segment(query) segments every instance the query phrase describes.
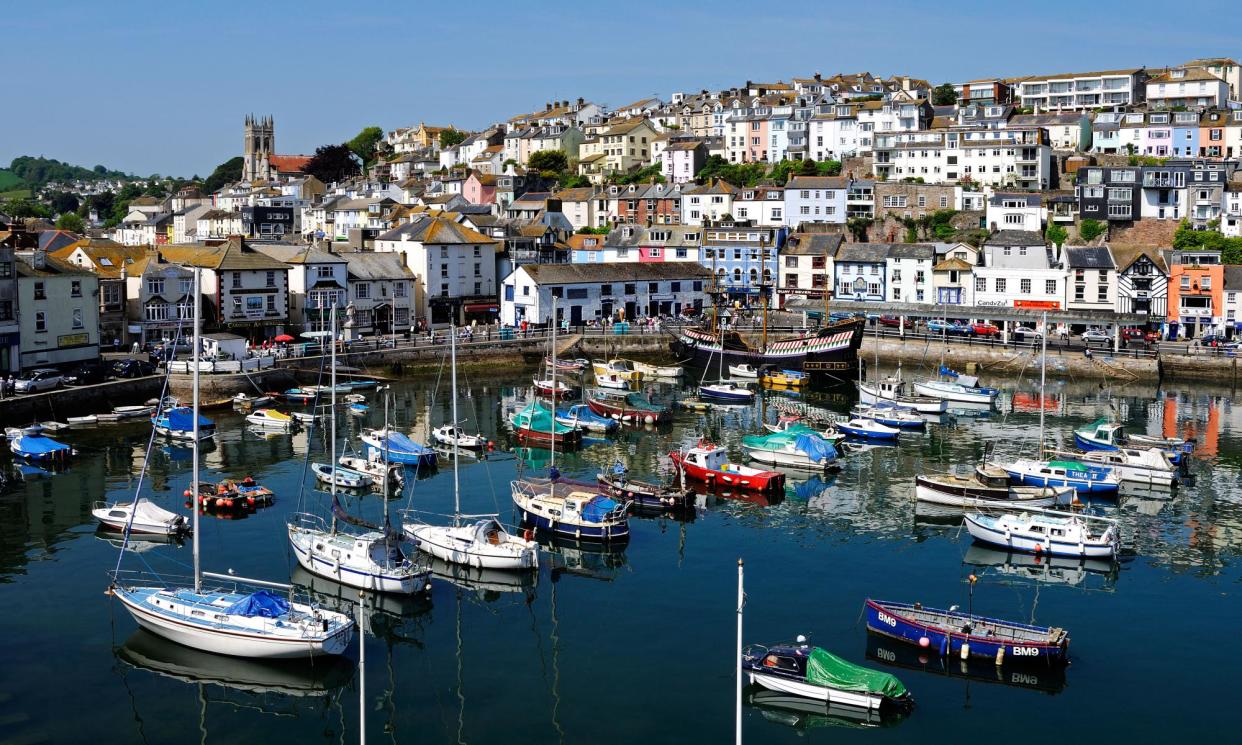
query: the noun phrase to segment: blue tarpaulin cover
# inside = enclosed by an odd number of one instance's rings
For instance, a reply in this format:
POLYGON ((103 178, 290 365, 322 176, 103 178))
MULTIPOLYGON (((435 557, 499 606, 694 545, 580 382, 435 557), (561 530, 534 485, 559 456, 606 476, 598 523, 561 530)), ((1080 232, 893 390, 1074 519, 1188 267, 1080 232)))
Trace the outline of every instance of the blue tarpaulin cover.
POLYGON ((257 616, 271 618, 276 618, 287 614, 291 608, 288 601, 266 590, 259 590, 237 601, 224 610, 226 614, 252 617, 257 616))
POLYGON ((958 377, 958 373, 950 368, 943 365, 939 367, 939 374, 945 376, 949 377, 954 378, 958 377))
POLYGON ((390 432, 388 436, 388 446, 390 450, 419 455, 426 455, 433 452, 430 448, 417 443, 404 434, 399 432, 390 432))
POLYGON ((836 452, 834 446, 822 437, 815 433, 801 433, 795 441, 795 448, 807 454, 813 462, 817 462, 836 457, 836 452))
POLYGON ((33 457, 45 456, 58 451, 70 451, 69 446, 46 437, 35 435, 23 435, 16 441, 14 451, 19 455, 33 457))
POLYGON ((592 522, 602 522, 606 517, 608 513, 616 509, 620 505, 615 501, 604 496, 599 496, 592 499, 584 506, 582 514, 585 519, 592 522))
MULTIPOLYGON (((193 430, 193 410, 189 407, 180 407, 169 410, 163 417, 166 421, 169 429, 188 432, 193 430)), ((214 427, 214 422, 201 414, 198 418, 199 428, 202 430, 214 427)))

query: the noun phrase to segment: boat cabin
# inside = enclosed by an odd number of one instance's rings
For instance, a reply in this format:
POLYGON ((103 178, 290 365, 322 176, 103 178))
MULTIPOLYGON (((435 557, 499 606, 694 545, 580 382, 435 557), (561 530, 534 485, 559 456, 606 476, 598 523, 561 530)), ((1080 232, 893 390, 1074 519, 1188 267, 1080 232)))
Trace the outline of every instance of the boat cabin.
POLYGON ((710 470, 723 471, 728 464, 728 454, 724 448, 713 448, 709 449, 695 448, 688 452, 686 456, 686 462, 710 470))
POLYGON ((995 488, 1005 488, 1009 486, 1010 482, 1010 474, 1002 468, 994 465, 985 463, 977 465, 975 469, 975 476, 977 481, 984 486, 995 488))
POLYGON ((1122 424, 1101 419, 1082 429, 1081 434, 1086 438, 1097 443, 1118 446, 1124 440, 1122 424))

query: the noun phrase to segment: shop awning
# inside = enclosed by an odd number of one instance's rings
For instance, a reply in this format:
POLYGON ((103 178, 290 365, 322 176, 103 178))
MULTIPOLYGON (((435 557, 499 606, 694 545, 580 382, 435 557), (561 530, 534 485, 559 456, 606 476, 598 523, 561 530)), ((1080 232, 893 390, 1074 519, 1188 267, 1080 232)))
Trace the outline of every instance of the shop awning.
POLYGON ((463 310, 468 313, 495 312, 499 312, 499 305, 495 303, 474 303, 472 304, 466 304, 463 306, 463 310))

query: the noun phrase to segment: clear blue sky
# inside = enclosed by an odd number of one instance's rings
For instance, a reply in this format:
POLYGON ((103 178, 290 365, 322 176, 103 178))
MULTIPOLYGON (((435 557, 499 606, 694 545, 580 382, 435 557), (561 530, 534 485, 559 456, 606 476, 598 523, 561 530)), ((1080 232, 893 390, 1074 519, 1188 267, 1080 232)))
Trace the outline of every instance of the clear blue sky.
POLYGON ((276 117, 278 153, 310 153, 319 144, 344 141, 371 123, 387 129, 424 121, 474 128, 543 106, 546 100, 582 97, 616 106, 648 96, 813 74, 867 70, 878 75, 907 74, 933 81, 1178 63, 1197 56, 1242 56, 1242 2, 1205 2, 1045 0, 1015 13, 1008 2, 777 3, 718 0, 696 8, 673 2, 343 2, 209 1, 205 2, 46 0, 11 4, 0 23, 5 105, 0 116, 0 166, 20 154, 42 155, 89 167, 98 163, 142 174, 206 175, 216 164, 242 152, 242 119, 248 111, 276 117))

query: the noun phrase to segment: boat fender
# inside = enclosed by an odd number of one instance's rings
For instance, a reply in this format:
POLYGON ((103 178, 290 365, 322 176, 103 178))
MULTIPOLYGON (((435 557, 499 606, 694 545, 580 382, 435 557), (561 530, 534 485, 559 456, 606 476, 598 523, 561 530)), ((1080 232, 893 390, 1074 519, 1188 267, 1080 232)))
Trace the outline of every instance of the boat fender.
POLYGON ((970 648, 968 642, 963 642, 960 648, 960 658, 963 660, 968 660, 969 656, 969 652, 970 648))
POLYGON ((529 542, 529 541, 533 540, 533 532, 530 528, 523 530, 523 539, 529 542))
POLYGON ((322 631, 326 633, 329 627, 329 622, 326 618, 322 618, 321 623, 322 631))
POLYGON ((930 646, 930 642, 929 637, 923 636, 919 638, 918 643, 921 648, 926 648, 930 646))
POLYGON ((1005 650, 1004 646, 998 647, 995 659, 995 666, 1001 666, 1004 660, 1005 650))
POLYGON ((183 491, 183 496, 189 499, 192 495, 191 490, 187 489, 183 491))

